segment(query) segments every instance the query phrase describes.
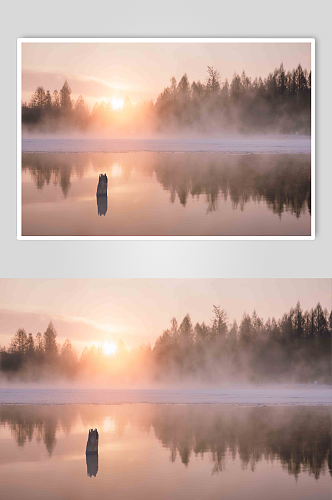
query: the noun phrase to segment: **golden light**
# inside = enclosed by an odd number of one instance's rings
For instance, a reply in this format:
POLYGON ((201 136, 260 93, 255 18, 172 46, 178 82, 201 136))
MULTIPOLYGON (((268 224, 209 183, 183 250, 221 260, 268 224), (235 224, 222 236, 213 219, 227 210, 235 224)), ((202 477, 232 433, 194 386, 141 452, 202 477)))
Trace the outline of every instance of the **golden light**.
POLYGON ((111 104, 113 109, 115 110, 119 110, 123 108, 124 102, 122 99, 115 97, 111 99, 111 104))
POLYGON ((116 177, 120 177, 122 174, 122 166, 117 163, 114 163, 112 167, 111 175, 113 178, 116 177))
POLYGON ((114 343, 107 342, 103 342, 102 346, 103 350, 106 355, 110 355, 115 354, 117 349, 117 345, 114 343))
POLYGON ((115 430, 115 424, 114 420, 111 419, 111 417, 106 417, 104 422, 103 429, 104 432, 111 432, 115 430))

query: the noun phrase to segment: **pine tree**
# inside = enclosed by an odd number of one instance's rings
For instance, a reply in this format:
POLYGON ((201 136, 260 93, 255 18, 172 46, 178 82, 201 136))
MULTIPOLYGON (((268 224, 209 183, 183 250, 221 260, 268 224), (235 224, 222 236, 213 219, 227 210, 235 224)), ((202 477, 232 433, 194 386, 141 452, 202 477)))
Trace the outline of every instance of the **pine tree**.
POLYGON ((9 348, 10 352, 15 353, 23 354, 27 351, 28 345, 28 337, 24 329, 18 329, 11 342, 9 348))
POLYGON ((30 358, 34 356, 35 352, 35 348, 34 341, 32 333, 29 333, 28 336, 27 343, 27 347, 26 352, 27 354, 30 358))
POLYGON ((220 89, 220 76, 219 72, 212 67, 208 66, 207 68, 208 76, 206 80, 206 87, 207 93, 211 95, 215 95, 219 93, 220 89))
POLYGON ((67 79, 60 91, 60 102, 61 110, 65 112, 69 112, 72 108, 71 93, 71 89, 67 81, 67 79))
POLYGON ((44 88, 41 86, 39 86, 34 93, 31 98, 30 103, 30 107, 35 108, 43 109, 45 107, 46 103, 46 94, 44 88))
POLYGON ((58 353, 58 345, 56 339, 57 339, 57 335, 56 331, 52 322, 50 322, 43 336, 43 343, 45 355, 48 357, 55 357, 58 353))
POLYGON ((213 313, 214 315, 212 319, 211 336, 214 340, 217 340, 225 337, 227 332, 227 315, 225 311, 218 306, 213 305, 213 313))

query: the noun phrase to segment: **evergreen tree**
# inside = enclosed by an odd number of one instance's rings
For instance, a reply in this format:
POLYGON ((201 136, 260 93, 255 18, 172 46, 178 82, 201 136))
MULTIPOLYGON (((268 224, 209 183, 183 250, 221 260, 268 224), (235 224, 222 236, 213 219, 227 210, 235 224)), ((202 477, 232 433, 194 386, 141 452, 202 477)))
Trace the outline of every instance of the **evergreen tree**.
POLYGON ((180 325, 178 330, 179 334, 179 339, 182 345, 184 345, 188 346, 192 343, 194 334, 190 316, 188 313, 184 318, 180 325))
POLYGON ((43 342, 44 352, 47 357, 55 357, 58 353, 58 345, 56 339, 57 339, 57 335, 56 331, 52 322, 50 322, 43 336, 43 342))
POLYGON ((225 311, 218 306, 213 305, 213 313, 211 333, 211 337, 215 340, 221 339, 225 337, 227 332, 227 315, 225 311))
POLYGON ((72 108, 71 93, 71 89, 67 81, 68 80, 66 80, 63 85, 63 86, 60 91, 60 102, 61 110, 65 112, 69 112, 72 108))
POLYGON ((34 93, 31 98, 30 103, 30 107, 35 108, 43 109, 45 107, 46 103, 46 94, 44 88, 41 86, 39 86, 34 93))
POLYGON ((49 114, 52 110, 52 98, 49 90, 47 90, 45 98, 45 109, 49 114))
POLYGON ((34 340, 35 349, 36 355, 37 353, 40 357, 41 356, 44 354, 44 347, 42 334, 39 331, 36 335, 35 342, 34 340))
POLYGON ((55 112, 57 112, 59 111, 61 107, 60 102, 60 96, 58 91, 56 90, 54 90, 52 97, 52 107, 55 112))
POLYGON ((207 94, 216 96, 220 91, 220 76, 219 72, 212 67, 208 66, 207 68, 208 76, 206 80, 206 88, 207 94))
POLYGON ((35 352, 35 348, 34 341, 32 333, 30 333, 28 334, 27 343, 27 347, 26 351, 27 355, 31 358, 34 356, 35 352))
POLYGON ((9 349, 11 353, 25 354, 27 350, 28 346, 28 337, 25 331, 26 330, 19 328, 10 343, 9 349))

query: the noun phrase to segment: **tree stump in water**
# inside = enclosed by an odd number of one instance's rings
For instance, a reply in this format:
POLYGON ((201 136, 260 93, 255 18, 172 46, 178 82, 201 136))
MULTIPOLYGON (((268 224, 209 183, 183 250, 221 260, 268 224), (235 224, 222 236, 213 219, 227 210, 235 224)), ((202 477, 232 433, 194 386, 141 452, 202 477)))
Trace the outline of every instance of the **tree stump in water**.
POLYGON ((98 445, 99 435, 97 429, 90 429, 87 443, 86 448, 86 453, 87 455, 92 454, 98 454, 98 445))
POLYGON ((97 188, 97 196, 107 196, 107 191, 108 179, 106 173, 104 174, 100 174, 99 177, 99 182, 97 188))
POLYGON ((98 445, 99 435, 97 429, 90 429, 87 443, 86 448, 86 453, 87 475, 90 477, 96 477, 98 470, 98 445))

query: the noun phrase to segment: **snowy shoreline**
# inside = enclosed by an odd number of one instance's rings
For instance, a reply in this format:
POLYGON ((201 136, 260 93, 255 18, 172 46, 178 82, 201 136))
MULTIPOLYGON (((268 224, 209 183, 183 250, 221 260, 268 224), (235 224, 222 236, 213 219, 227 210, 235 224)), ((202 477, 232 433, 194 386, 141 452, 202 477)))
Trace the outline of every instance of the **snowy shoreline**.
POLYGON ((16 388, 0 389, 0 404, 62 405, 75 404, 134 404, 138 403, 153 404, 208 404, 231 405, 264 406, 332 406, 332 386, 311 386, 286 387, 271 389, 267 387, 261 388, 229 388, 192 390, 132 389, 82 389, 26 388, 16 388))
POLYGON ((22 143, 22 153, 29 153, 122 153, 136 152, 183 153, 214 153, 237 154, 311 154, 311 138, 306 136, 279 136, 267 138, 244 137, 202 140, 161 140, 157 139, 153 140, 142 140, 88 139, 32 138, 23 138, 22 143))

